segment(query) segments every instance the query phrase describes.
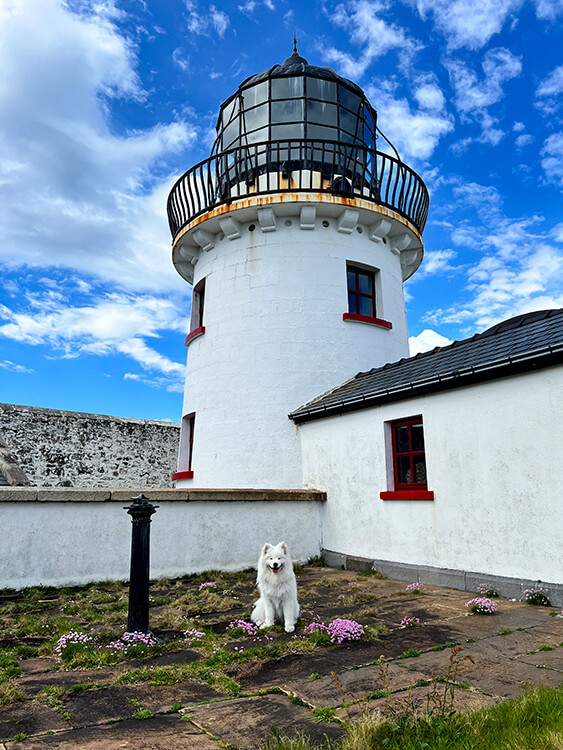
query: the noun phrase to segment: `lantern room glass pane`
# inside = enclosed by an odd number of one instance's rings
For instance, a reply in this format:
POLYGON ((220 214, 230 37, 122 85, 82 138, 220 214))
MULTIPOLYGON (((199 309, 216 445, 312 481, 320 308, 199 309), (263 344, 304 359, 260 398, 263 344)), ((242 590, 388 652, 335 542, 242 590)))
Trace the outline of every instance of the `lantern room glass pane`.
POLYGON ((306 91, 307 99, 319 99, 323 101, 336 102, 337 100, 337 87, 335 82, 324 79, 313 78, 307 77, 306 84, 306 91))
POLYGON ((360 115, 361 98, 341 86, 339 89, 339 97, 341 105, 352 111, 355 114, 360 115))
POLYGON ((247 110, 244 114, 244 118, 247 131, 255 130, 256 128, 265 127, 268 123, 268 105, 265 104, 253 109, 247 110))
POLYGON ((268 82, 266 81, 245 90, 242 95, 243 99, 243 105, 245 109, 251 107, 264 103, 268 100, 268 82))
POLYGON ((358 117, 354 114, 344 109, 340 109, 340 128, 344 130, 353 135, 356 135, 358 131, 361 132, 361 126, 359 129, 359 122, 358 117))
POLYGON ((272 78, 271 83, 271 99, 277 99, 298 98, 303 96, 303 76, 299 76, 297 77, 292 77, 272 78))
POLYGON ((274 101, 271 104, 271 123, 298 122, 302 122, 304 118, 303 109, 303 100, 299 99, 294 100, 274 101))
POLYGON ((335 141, 338 140, 338 131, 334 128, 324 127, 320 125, 308 124, 307 127, 307 138, 311 140, 318 140, 322 141, 329 140, 335 141))
POLYGON ((271 130, 271 136, 273 140, 279 140, 297 138, 304 138, 304 126, 303 122, 289 125, 272 125, 271 130))
POLYGON ((329 126, 337 126, 337 108, 335 104, 318 101, 307 100, 307 118, 308 122, 313 122, 329 126))
POLYGON ((222 137, 223 149, 229 148, 234 142, 238 140, 240 134, 239 127, 239 122, 238 118, 229 125, 224 129, 222 137))
POLYGON ((268 140, 268 129, 269 128, 266 127, 253 131, 247 134, 246 139, 247 143, 254 143, 263 142, 268 140))

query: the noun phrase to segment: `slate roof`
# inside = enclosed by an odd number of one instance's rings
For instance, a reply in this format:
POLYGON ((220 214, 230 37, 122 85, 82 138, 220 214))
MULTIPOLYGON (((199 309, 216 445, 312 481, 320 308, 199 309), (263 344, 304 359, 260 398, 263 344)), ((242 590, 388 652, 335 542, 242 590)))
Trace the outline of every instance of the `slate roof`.
POLYGON ((524 314, 495 325, 484 332, 446 346, 364 372, 358 373, 355 377, 293 411, 289 417, 298 423, 425 394, 463 386, 563 363, 563 308, 524 314))

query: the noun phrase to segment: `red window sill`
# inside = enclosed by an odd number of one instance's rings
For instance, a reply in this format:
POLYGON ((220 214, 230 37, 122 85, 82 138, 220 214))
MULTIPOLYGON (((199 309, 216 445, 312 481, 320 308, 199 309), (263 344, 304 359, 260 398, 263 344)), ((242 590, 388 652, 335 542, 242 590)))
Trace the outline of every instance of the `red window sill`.
POLYGON ((172 474, 172 481, 174 481, 182 479, 189 479, 193 478, 194 473, 192 469, 188 471, 180 471, 172 474))
POLYGON ((380 492, 380 498, 384 500, 434 500, 434 492, 427 490, 400 490, 396 491, 392 491, 380 492))
POLYGON ((392 323, 379 318, 349 313, 343 313, 343 319, 344 321, 348 320, 366 323, 390 329, 392 328, 392 323))
POLYGON ((187 346, 189 342, 205 333, 205 328, 206 327, 202 326, 195 329, 189 333, 185 340, 184 345, 187 346))

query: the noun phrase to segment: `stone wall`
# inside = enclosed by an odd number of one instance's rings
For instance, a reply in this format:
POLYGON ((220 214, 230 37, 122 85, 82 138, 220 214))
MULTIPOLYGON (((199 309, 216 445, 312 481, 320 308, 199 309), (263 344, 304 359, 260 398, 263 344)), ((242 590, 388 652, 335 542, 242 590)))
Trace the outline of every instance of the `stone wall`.
POLYGON ((14 456, 31 484, 37 486, 112 487, 171 487, 171 474, 176 470, 180 425, 158 421, 130 419, 94 414, 54 410, 9 404, 0 404, 0 437, 14 456))

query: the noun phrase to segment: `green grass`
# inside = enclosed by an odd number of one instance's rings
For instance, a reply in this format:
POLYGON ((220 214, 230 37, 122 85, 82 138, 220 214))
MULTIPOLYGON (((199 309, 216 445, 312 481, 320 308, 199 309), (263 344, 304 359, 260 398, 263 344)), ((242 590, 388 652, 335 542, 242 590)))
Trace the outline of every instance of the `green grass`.
MULTIPOLYGON (((535 688, 515 700, 507 701, 496 706, 465 714, 431 715, 419 716, 405 715, 390 720, 376 711, 366 712, 358 722, 349 726, 343 739, 338 743, 331 745, 332 750, 539 750, 560 750, 563 746, 563 688, 535 688)), ((263 745, 263 750, 320 750, 322 746, 314 745, 303 736, 293 738, 283 737, 277 733, 263 745)))
POLYGON ((0 684, 0 706, 9 705, 16 703, 23 702, 28 698, 24 691, 17 687, 10 681, 6 681, 1 683, 0 684))

